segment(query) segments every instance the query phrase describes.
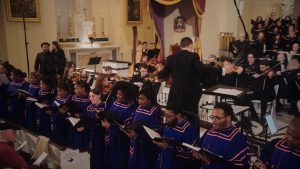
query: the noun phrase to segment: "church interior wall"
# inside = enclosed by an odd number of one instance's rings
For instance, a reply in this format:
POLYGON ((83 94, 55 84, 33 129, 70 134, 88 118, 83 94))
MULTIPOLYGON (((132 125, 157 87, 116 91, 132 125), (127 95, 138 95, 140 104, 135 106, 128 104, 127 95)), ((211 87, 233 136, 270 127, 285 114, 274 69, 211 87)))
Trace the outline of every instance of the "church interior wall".
POLYGON ((182 37, 189 37, 193 38, 194 36, 195 15, 193 6, 192 1, 182 1, 179 3, 174 5, 168 6, 166 6, 165 11, 164 27, 165 39, 165 55, 168 56, 169 54, 170 49, 170 45, 174 45, 177 43, 179 44, 182 37), (179 16, 183 16, 186 20, 186 28, 185 32, 175 32, 174 29, 174 19, 179 16))
MULTIPOLYGON (((142 8, 143 15, 141 24, 126 24, 126 1, 114 0, 91 0, 92 6, 92 12, 96 13, 102 10, 104 11, 105 25, 105 34, 110 37, 111 43, 121 47, 121 60, 131 61, 132 55, 133 36, 132 35, 132 26, 137 26, 138 30, 138 39, 150 43, 154 42, 154 30, 153 24, 147 11, 144 4, 142 4, 143 10, 142 8)), ((55 1, 53 0, 40 0, 41 22, 26 22, 27 30, 27 38, 29 43, 28 47, 29 51, 30 71, 32 71, 36 55, 36 53, 41 51, 40 44, 45 41, 52 42, 50 41, 56 40, 57 34, 57 24, 56 15, 57 11, 55 1)), ((1 52, 0 58, 7 60, 16 67, 27 72, 27 67, 24 40, 23 22, 12 22, 7 20, 5 1, 0 1, 1 5, 1 13, 0 17, 1 19, 0 23, 3 22, 0 27, 5 36, 1 36, 0 48, 1 52)), ((96 21, 102 16, 98 15, 94 17, 96 21)), ((97 34, 100 34, 99 27, 96 26, 97 34)), ((151 48, 154 46, 148 46, 151 48)))
POLYGON ((201 39, 203 59, 205 60, 210 54, 214 54, 218 55, 219 45, 219 38, 220 32, 231 32, 235 34, 236 36, 238 27, 237 25, 238 23, 238 19, 236 11, 234 4, 232 0, 221 0, 223 1, 215 0, 209 0, 207 1, 206 2, 206 7, 205 12, 202 17, 202 24, 201 39))
POLYGON ((1 8, 0 17, 0 60, 6 60, 8 59, 6 42, 6 36, 5 32, 4 19, 1 19, 5 17, 5 11, 1 9, 3 9, 3 5, 4 5, 1 1, 0 3, 0 10, 1 8))
MULTIPOLYGON (((56 22, 54 6, 54 0, 40 0, 41 22, 26 22, 27 32, 27 38, 29 43, 28 47, 28 51, 30 64, 30 71, 32 71, 36 55, 37 52, 41 51, 40 45, 43 41, 47 41, 51 42, 51 41, 56 39, 56 22)), ((22 22, 11 22, 7 20, 6 14, 5 1, 1 1, 2 7, 1 11, 5 13, 1 19, 3 20, 4 24, 5 34, 6 38, 7 54, 9 62, 18 68, 26 72, 27 72, 27 68, 24 37, 23 24, 22 22)))
MULTIPOLYGON (((137 26, 138 32, 138 39, 150 43, 154 42, 154 26, 144 3, 142 9, 143 15, 141 24, 126 24, 126 1, 114 0, 90 0, 92 7, 90 11, 91 16, 95 17, 96 27, 96 32, 98 35, 101 33, 99 24, 103 13, 105 21, 105 33, 110 39, 112 44, 121 47, 120 55, 122 60, 131 61, 132 57, 133 40, 132 33, 132 26, 137 26)), ((219 32, 233 32, 235 37, 242 29, 234 4, 232 0, 210 0, 206 2, 206 10, 202 18, 202 29, 201 34, 202 52, 205 60, 209 54, 218 54, 219 44, 219 32)), ((26 61, 23 26, 22 22, 11 22, 7 20, 6 14, 5 1, 0 1, 1 6, 0 23, 0 34, 1 38, 0 47, 0 58, 5 60, 7 59, 14 65, 23 70, 27 70, 26 61)), ((29 53, 30 69, 32 72, 36 53, 40 51, 40 46, 41 42, 46 41, 50 42, 56 39, 57 25, 56 16, 57 8, 54 0, 40 0, 41 18, 41 22, 36 23, 32 22, 27 22, 27 36, 29 44, 29 53)), ((166 8, 165 28, 166 46, 165 54, 169 55, 169 45, 179 42, 181 37, 186 36, 194 36, 192 27, 195 21, 193 14, 189 11, 193 8, 192 3, 186 3, 187 7, 176 9, 177 5, 182 5, 181 3, 166 8), (175 33, 173 29, 174 18, 180 14, 187 17, 186 32, 182 33, 175 33)), ((261 14, 264 18, 268 17, 271 12, 275 11, 279 15, 281 11, 277 1, 269 0, 265 1, 255 0, 243 0, 245 2, 242 15, 249 33, 251 28, 250 19, 254 19, 261 14)), ((62 2, 62 6, 66 6, 70 0, 62 2)), ((62 22, 62 27, 66 27, 66 18, 62 22)), ((66 33, 67 29, 62 29, 62 33, 66 33)), ((149 44, 149 49, 154 47, 149 44)))

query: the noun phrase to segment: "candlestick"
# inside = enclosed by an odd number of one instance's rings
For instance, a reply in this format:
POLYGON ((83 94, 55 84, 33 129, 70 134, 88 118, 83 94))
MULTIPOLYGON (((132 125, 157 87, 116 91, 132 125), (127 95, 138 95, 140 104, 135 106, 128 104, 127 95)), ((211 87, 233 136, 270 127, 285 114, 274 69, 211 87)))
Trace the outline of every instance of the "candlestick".
POLYGON ((61 10, 59 9, 57 9, 57 14, 56 12, 57 18, 57 38, 60 38, 61 36, 60 22, 61 18, 61 10))

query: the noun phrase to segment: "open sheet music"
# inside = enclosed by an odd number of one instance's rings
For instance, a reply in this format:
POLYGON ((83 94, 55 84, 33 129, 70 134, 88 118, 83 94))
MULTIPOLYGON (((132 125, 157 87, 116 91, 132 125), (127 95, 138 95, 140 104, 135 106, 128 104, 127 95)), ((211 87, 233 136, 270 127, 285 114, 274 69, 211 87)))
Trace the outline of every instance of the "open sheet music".
POLYGON ((62 104, 60 104, 55 100, 53 103, 58 107, 61 105, 62 104))
POLYGON ((27 102, 28 101, 37 102, 37 99, 33 97, 26 97, 27 102))
POLYGON ((112 121, 122 129, 125 130, 125 125, 121 125, 120 123, 115 120, 112 121))
POLYGON ((202 149, 200 147, 196 147, 190 144, 186 143, 182 143, 182 146, 184 146, 192 150, 196 151, 200 151, 202 149))
POLYGON ((216 93, 228 95, 235 96, 237 96, 242 93, 242 91, 235 89, 229 89, 223 88, 219 88, 215 90, 212 92, 216 93))
POLYGON ((156 138, 161 138, 160 134, 153 130, 148 127, 147 127, 143 125, 143 127, 149 136, 152 140, 156 138))
POLYGON ((70 117, 68 118, 67 118, 71 123, 74 127, 80 120, 79 118, 70 117))
POLYGON ((170 145, 175 145, 179 144, 175 138, 164 137, 163 138, 160 134, 153 130, 143 125, 143 127, 151 139, 157 142, 163 142, 163 141, 169 144, 170 145))
POLYGON ((47 153, 43 152, 33 164, 34 165, 35 165, 39 166, 45 159, 48 155, 47 153))
POLYGON ((27 141, 24 141, 17 149, 16 147, 16 151, 18 151, 22 149, 27 143, 27 141))
POLYGON ((35 105, 38 106, 38 107, 44 109, 42 108, 50 107, 46 104, 40 103, 39 102, 35 102, 35 105))
POLYGON ((32 96, 32 94, 25 90, 19 89, 18 88, 18 92, 22 93, 29 96, 32 96))

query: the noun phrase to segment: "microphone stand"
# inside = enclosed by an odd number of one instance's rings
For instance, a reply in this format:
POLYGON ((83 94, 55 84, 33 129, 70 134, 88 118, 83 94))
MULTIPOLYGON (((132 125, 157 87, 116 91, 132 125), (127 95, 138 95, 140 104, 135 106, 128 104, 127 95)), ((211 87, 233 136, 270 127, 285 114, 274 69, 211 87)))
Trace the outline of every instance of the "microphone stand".
MULTIPOLYGON (((244 32, 245 32, 245 37, 244 46, 244 50, 245 50, 246 42, 248 39, 249 41, 249 36, 247 31, 243 20, 241 14, 237 5, 237 4, 236 0, 232 0, 234 1, 234 4, 238 14, 238 16, 242 24, 244 32)), ((244 61, 243 67, 242 78, 242 88, 244 88, 245 72, 246 65, 244 61)), ((245 58, 242 58, 243 61, 246 57, 245 56, 245 52, 244 54, 245 51, 241 50, 243 51, 240 51, 242 56, 240 56, 245 58)))
POLYGON ((25 17, 24 8, 25 5, 24 2, 25 4, 24 0, 21 0, 21 6, 22 4, 21 8, 22 16, 23 28, 24 32, 25 48, 26 52, 27 66, 27 71, 29 75, 30 70, 29 69, 29 59, 28 50, 28 46, 29 42, 27 40, 26 25, 25 17))

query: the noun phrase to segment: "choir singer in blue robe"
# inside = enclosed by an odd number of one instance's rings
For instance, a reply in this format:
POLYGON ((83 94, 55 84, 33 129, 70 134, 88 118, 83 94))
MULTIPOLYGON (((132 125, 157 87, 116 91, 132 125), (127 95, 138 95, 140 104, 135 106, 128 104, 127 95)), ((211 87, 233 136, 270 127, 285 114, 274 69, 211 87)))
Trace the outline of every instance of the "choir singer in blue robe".
POLYGON ((145 124, 152 129, 156 130, 161 124, 161 109, 157 106, 155 95, 151 87, 145 88, 147 89, 142 89, 139 93, 138 101, 139 105, 132 117, 132 123, 128 127, 126 134, 131 138, 129 152, 129 165, 128 169, 151 169, 155 168, 155 163, 157 159, 157 155, 158 149, 152 142, 152 141, 148 136, 141 125, 145 124))
POLYGON ((201 137, 199 145, 203 149, 199 152, 193 152, 194 157, 202 160, 202 169, 222 169, 249 168, 250 156, 248 155, 249 149, 246 138, 238 129, 232 125, 232 120, 236 120, 236 117, 234 116, 232 107, 226 103, 217 103, 214 108, 210 117, 213 121, 213 127, 207 130, 205 134, 201 137))
POLYGON ((157 164, 156 169, 195 169, 194 163, 196 161, 192 159, 192 150, 184 147, 177 143, 186 143, 191 145, 195 145, 198 140, 198 135, 195 128, 191 124, 186 118, 183 113, 179 105, 175 104, 171 104, 166 107, 165 113, 165 117, 166 125, 162 129, 162 133, 161 131, 162 138, 167 138, 166 140, 158 141, 153 141, 154 145, 155 144, 161 149, 158 156, 157 164))
POLYGON ((297 117, 291 121, 287 130, 285 137, 281 139, 276 139, 272 141, 265 147, 261 153, 260 157, 257 164, 257 168, 262 169, 299 169, 300 167, 300 118, 298 117, 297 117))

